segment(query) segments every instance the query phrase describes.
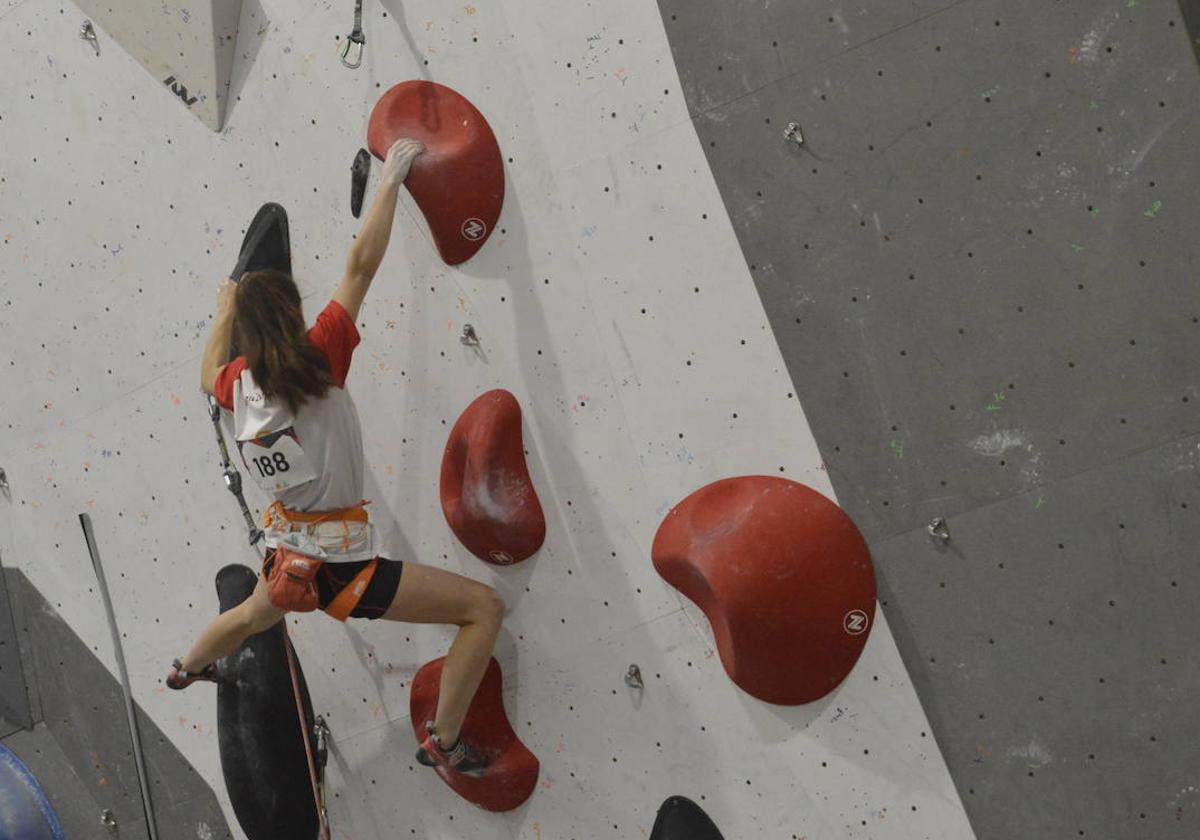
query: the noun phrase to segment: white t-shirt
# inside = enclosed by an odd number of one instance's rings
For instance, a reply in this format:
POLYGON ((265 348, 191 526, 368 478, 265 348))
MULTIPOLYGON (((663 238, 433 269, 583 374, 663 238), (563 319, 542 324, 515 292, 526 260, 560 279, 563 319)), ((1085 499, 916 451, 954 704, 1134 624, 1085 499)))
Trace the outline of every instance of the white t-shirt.
MULTIPOLYGON (((248 477, 287 508, 300 511, 325 511, 353 506, 364 499, 364 457, 361 426, 354 402, 344 387, 354 349, 361 339, 354 323, 340 303, 331 300, 307 335, 328 360, 334 384, 323 398, 309 398, 294 415, 282 399, 265 399, 255 381, 243 355, 220 368, 213 394, 221 406, 233 412, 235 435, 248 477)), ((373 527, 360 528, 352 533, 349 548, 319 540, 326 553, 325 559, 333 562, 371 559, 377 555, 373 527)), ((267 547, 276 548, 284 533, 269 530, 264 538, 267 547)), ((321 534, 341 533, 341 523, 321 525, 321 534)))

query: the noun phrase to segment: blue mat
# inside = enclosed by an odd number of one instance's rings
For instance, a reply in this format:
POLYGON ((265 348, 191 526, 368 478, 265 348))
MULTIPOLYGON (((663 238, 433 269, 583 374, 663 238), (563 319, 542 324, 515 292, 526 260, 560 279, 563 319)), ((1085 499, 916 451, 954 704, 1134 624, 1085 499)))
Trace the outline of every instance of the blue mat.
POLYGON ((24 763, 8 748, 0 743, 0 840, 67 840, 56 815, 45 793, 24 763))

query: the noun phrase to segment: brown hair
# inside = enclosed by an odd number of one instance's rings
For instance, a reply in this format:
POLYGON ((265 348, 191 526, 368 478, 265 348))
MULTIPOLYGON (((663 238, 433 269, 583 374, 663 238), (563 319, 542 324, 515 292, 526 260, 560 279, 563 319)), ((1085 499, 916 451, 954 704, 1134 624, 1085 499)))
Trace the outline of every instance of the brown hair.
POLYGON ((334 383, 326 357, 308 340, 299 291, 292 277, 275 269, 247 272, 237 285, 234 304, 233 339, 245 357, 254 379, 266 398, 280 397, 295 414, 309 397, 322 398, 334 383))

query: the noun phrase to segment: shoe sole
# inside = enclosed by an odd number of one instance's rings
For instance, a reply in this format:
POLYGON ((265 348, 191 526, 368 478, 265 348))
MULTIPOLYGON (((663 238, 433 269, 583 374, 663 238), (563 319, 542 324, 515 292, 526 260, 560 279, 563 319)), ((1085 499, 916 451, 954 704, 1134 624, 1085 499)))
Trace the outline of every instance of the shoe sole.
POLYGON ((487 767, 466 771, 458 770, 452 767, 440 764, 428 756, 428 753, 422 749, 419 749, 416 755, 417 762, 424 766, 432 768, 445 767, 448 771, 473 778, 479 778, 486 774, 487 767))

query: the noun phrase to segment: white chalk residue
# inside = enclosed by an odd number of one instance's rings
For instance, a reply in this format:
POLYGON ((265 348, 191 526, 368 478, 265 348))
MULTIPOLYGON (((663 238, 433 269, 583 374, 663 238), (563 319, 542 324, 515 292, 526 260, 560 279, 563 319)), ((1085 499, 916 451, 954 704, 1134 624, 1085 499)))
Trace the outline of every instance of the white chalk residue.
POLYGON ((1173 459, 1171 463, 1174 472, 1189 471, 1195 471, 1200 460, 1200 444, 1197 444, 1194 448, 1186 450, 1177 458, 1173 459))
POLYGON ((1180 807, 1186 799, 1193 798, 1200 796, 1200 790, 1195 786, 1188 786, 1181 789, 1178 795, 1168 803, 1169 807, 1175 809, 1180 807))
POLYGON ((475 510, 481 512, 491 520, 502 523, 512 522, 525 502, 527 488, 519 477, 506 471, 502 471, 497 475, 492 477, 492 481, 480 480, 474 482, 468 498, 473 503, 475 510), (493 491, 503 494, 504 502, 497 498, 493 491))
POLYGON ((1053 761, 1053 755, 1035 738, 1026 745, 1009 748, 1005 754, 1007 758, 1023 759, 1029 768, 1039 768, 1053 761))
POLYGON ((213 840, 214 836, 213 832, 210 826, 203 822, 200 822, 197 826, 196 837, 200 840, 213 840))
POLYGON ((1096 61, 1099 56, 1099 48, 1103 35, 1099 30, 1093 29, 1084 36, 1079 53, 1079 59, 1082 61, 1096 61))
POLYGON ((1031 443, 1027 441, 1022 431, 1017 429, 1004 429, 986 435, 982 435, 968 442, 968 446, 976 453, 988 457, 997 458, 1014 449, 1024 450, 1029 455, 1028 460, 1020 467, 1019 478, 1026 487, 1037 485, 1040 481, 1041 453, 1036 451, 1031 443))
POLYGON ((1032 446, 1028 444, 1019 430, 1001 430, 989 435, 983 435, 969 442, 969 446, 977 453, 991 457, 997 457, 1014 448, 1023 448, 1032 452, 1032 446))
POLYGON ((1101 47, 1104 40, 1113 26, 1120 18, 1120 12, 1113 12, 1102 15, 1093 21, 1091 29, 1084 35, 1079 49, 1078 58, 1079 62, 1094 63, 1100 58, 1101 47))

